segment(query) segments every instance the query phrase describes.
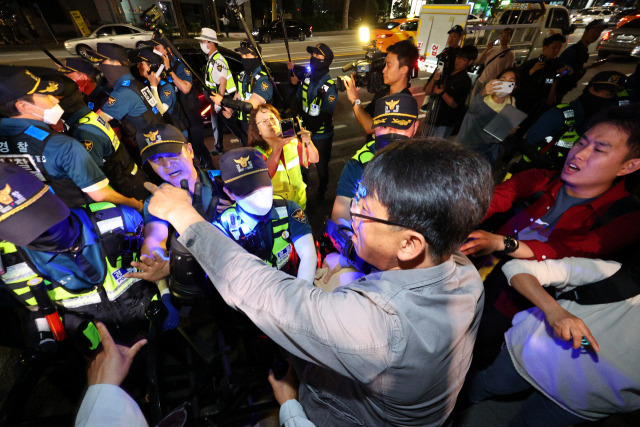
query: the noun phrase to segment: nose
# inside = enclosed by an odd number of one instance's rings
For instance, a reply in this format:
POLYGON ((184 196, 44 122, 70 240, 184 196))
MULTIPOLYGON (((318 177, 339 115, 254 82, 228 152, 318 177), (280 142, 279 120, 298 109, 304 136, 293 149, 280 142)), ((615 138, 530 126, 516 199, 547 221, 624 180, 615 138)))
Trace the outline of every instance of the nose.
POLYGON ((171 158, 167 157, 162 157, 157 160, 157 164, 160 166, 165 167, 169 165, 170 163, 171 158))
POLYGON ((583 160, 587 159, 591 154, 593 151, 593 147, 592 149, 591 144, 587 144, 587 145, 580 147, 579 145, 574 155, 574 157, 583 160))

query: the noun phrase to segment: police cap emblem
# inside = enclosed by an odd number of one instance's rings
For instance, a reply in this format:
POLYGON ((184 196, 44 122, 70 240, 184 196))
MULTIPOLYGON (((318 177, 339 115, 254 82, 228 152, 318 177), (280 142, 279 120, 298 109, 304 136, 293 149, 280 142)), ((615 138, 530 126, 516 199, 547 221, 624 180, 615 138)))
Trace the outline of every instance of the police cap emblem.
POLYGON ((57 82, 54 82, 50 81, 47 87, 38 91, 38 93, 45 93, 54 92, 58 91, 59 85, 57 82))
POLYGON ((157 129, 156 131, 152 131, 146 134, 143 134, 145 138, 147 138, 151 143, 155 142, 159 132, 157 129))
POLYGON ((387 107, 388 108, 386 112, 395 112, 396 110, 397 105, 399 102, 399 100, 391 100, 389 101, 385 101, 385 103, 387 107))
POLYGON ((235 163, 239 164, 242 168, 246 168, 247 167, 250 156, 245 156, 247 157, 241 157, 238 159, 233 159, 235 163))
POLYGON ((9 184, 6 184, 5 188, 1 190, 0 191, 0 203, 1 203, 5 205, 10 205, 15 200, 11 197, 10 192, 11 194, 11 188, 9 184))

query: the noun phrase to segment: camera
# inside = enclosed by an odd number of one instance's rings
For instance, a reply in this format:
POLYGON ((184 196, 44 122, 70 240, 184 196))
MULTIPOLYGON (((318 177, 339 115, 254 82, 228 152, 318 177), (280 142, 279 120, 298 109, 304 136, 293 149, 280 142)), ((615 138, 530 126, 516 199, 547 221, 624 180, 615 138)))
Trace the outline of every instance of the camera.
POLYGON ((153 29, 157 26, 158 22, 162 16, 162 10, 158 6, 154 4, 154 5, 148 8, 141 13, 139 17, 142 22, 149 28, 153 29))
MULTIPOLYGON (((364 59, 352 62, 342 67, 342 72, 349 72, 355 70, 354 81, 356 87, 366 87, 369 93, 376 93, 383 86, 383 78, 382 71, 385 66, 385 60, 386 54, 375 48, 367 50, 364 59)), ((346 89, 343 79, 345 77, 339 77, 335 83, 339 91, 344 92, 346 89)))

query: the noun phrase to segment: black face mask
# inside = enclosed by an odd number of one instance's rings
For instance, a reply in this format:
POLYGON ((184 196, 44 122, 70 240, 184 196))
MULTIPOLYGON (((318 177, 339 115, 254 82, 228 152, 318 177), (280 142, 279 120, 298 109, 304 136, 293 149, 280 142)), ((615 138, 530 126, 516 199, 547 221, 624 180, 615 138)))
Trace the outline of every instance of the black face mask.
POLYGON ((128 67, 117 65, 100 64, 99 68, 104 75, 109 85, 109 86, 113 88, 117 81, 123 76, 131 72, 128 67))
POLYGON ((62 117, 64 120, 68 120, 68 118, 82 108, 87 106, 84 101, 84 95, 80 91, 76 89, 72 94, 65 96, 60 100, 59 104, 65 112, 62 117))
POLYGON ((252 73, 255 69, 261 65, 260 59, 258 58, 242 58, 242 62, 243 68, 246 73, 252 73))
POLYGON ((378 151, 395 141, 409 139, 409 137, 405 135, 394 133, 379 135, 375 137, 375 142, 376 152, 378 151))
POLYGON ((322 77, 329 72, 329 64, 323 60, 313 57, 310 58, 311 76, 311 80, 317 81, 322 77))
POLYGON ((78 218, 72 213, 68 218, 62 221, 50 228, 25 247, 32 250, 48 252, 67 252, 72 249, 80 246, 82 226, 78 218))
POLYGON ((617 97, 607 98, 598 97, 590 92, 588 88, 586 88, 581 97, 581 103, 584 109, 585 115, 585 119, 589 118, 593 115, 609 107, 617 105, 617 97))

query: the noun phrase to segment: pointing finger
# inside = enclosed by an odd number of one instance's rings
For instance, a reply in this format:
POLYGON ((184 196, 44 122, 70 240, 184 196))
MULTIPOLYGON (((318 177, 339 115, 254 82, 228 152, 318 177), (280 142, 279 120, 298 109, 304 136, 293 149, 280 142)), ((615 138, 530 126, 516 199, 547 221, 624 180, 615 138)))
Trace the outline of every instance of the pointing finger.
POLYGON ((153 194, 158 190, 158 186, 150 182, 146 182, 145 181, 144 186, 149 192, 153 194))

